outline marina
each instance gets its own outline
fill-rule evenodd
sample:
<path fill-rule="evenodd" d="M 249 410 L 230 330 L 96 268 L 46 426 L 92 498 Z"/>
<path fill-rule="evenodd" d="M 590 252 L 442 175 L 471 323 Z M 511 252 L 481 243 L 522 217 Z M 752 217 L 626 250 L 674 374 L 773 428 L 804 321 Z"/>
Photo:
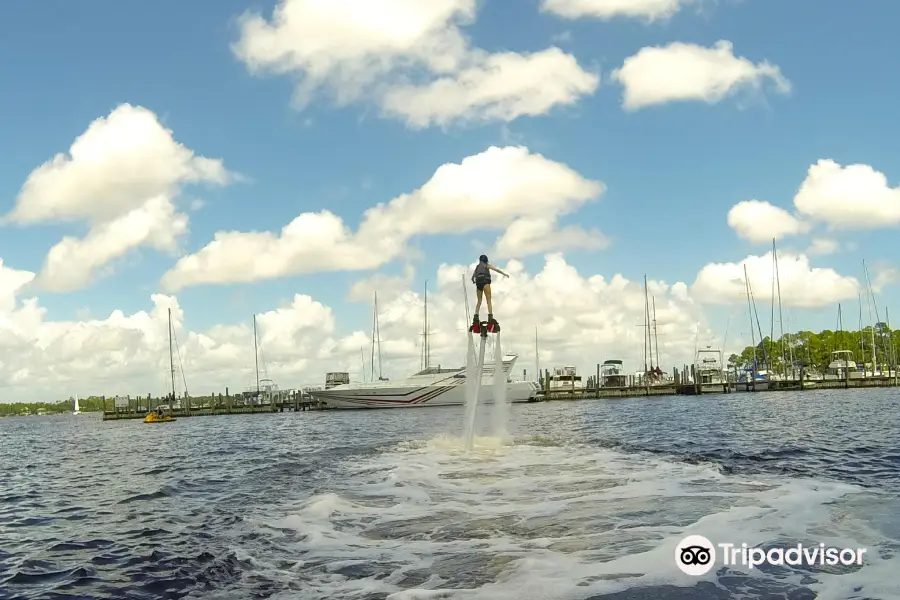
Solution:
<path fill-rule="evenodd" d="M 897 357 L 889 324 L 879 322 L 864 328 L 861 315 L 859 332 L 845 332 L 841 304 L 837 308 L 837 329 L 819 334 L 829 339 L 834 349 L 810 365 L 809 332 L 800 345 L 796 334 L 784 333 L 775 341 L 775 310 L 778 306 L 778 323 L 782 323 L 777 255 L 773 240 L 772 332 L 764 337 L 752 288 L 745 267 L 744 284 L 751 345 L 726 359 L 721 347 L 710 344 L 696 349 L 693 363 L 667 372 L 661 368 L 656 301 L 644 282 L 643 368 L 630 372 L 622 358 L 610 358 L 596 364 L 596 373 L 585 378 L 572 364 L 539 370 L 538 331 L 535 327 L 535 359 L 538 363 L 537 378 L 512 378 L 519 354 L 499 352 L 499 337 L 494 348 L 501 358 L 493 356 L 480 367 L 477 404 L 493 405 L 496 394 L 502 394 L 504 403 L 701 395 L 741 393 L 889 387 L 898 386 Z M 236 394 L 229 391 L 196 397 L 189 395 L 169 310 L 169 392 L 164 397 L 142 396 L 90 397 L 99 403 L 103 421 L 143 419 L 147 423 L 170 423 L 186 417 L 308 411 L 467 405 L 468 366 L 431 365 L 426 288 L 421 369 L 397 380 L 383 375 L 377 292 L 374 297 L 370 359 L 368 369 L 363 355 L 363 381 L 352 381 L 348 371 L 326 372 L 323 385 L 282 389 L 270 378 L 261 374 L 261 351 L 255 314 L 252 321 L 255 381 Z M 70 400 L 73 414 L 85 414 L 78 396 Z M 178 394 L 176 373 L 180 371 L 184 389 Z M 42 406 L 33 414 L 46 414 L 49 410 Z M 495 381 L 495 372 L 502 373 L 503 383 Z M 856 362 L 860 355 L 871 362 Z M 775 355 L 780 345 L 781 357 Z"/>
<path fill-rule="evenodd" d="M 221 415 L 246 415 L 279 412 L 300 412 L 314 410 L 341 410 L 367 408 L 393 408 L 461 405 L 465 403 L 465 369 L 430 368 L 398 382 L 350 383 L 346 373 L 327 373 L 327 384 L 321 389 L 279 390 L 270 385 L 264 386 L 258 396 L 253 391 L 236 394 L 226 392 L 202 397 L 154 398 L 150 396 L 101 398 L 103 421 L 141 419 L 161 406 L 176 418 Z M 508 382 L 508 401 L 515 403 L 551 401 L 722 394 L 736 392 L 791 391 L 899 387 L 898 372 L 874 376 L 860 369 L 841 368 L 842 376 L 830 374 L 811 376 L 803 371 L 798 378 L 773 378 L 762 385 L 738 381 L 733 374 L 719 368 L 722 352 L 712 347 L 698 350 L 699 363 L 672 372 L 670 381 L 658 383 L 633 375 L 623 375 L 621 361 L 614 359 L 597 365 L 600 376 L 573 388 L 571 383 L 582 379 L 571 367 L 556 367 L 552 376 L 547 370 L 542 380 L 546 386 L 541 388 L 539 383 L 526 381 Z M 493 368 L 486 364 L 478 403 L 493 403 Z M 505 356 L 504 371 L 507 375 L 515 363 L 515 357 Z M 553 385 L 557 373 L 563 373 L 567 386 Z"/>
<path fill-rule="evenodd" d="M 538 377 L 514 379 L 512 375 L 520 355 L 502 352 L 480 366 L 477 403 L 491 405 L 499 392 L 505 403 L 527 403 L 560 400 L 679 396 L 898 386 L 895 345 L 888 323 L 877 322 L 877 307 L 874 326 L 862 327 L 862 299 L 860 294 L 860 329 L 856 332 L 845 332 L 840 303 L 836 332 L 822 331 L 834 348 L 814 361 L 809 352 L 809 332 L 783 332 L 777 248 L 772 243 L 772 318 L 770 335 L 763 335 L 751 281 L 744 266 L 744 291 L 751 344 L 739 355 L 733 354 L 726 360 L 723 348 L 712 344 L 696 348 L 693 363 L 667 371 L 662 368 L 655 297 L 650 294 L 645 276 L 643 295 L 643 367 L 630 372 L 622 358 L 610 358 L 596 364 L 596 373 L 585 378 L 572 363 L 543 370 L 539 369 L 538 330 L 535 326 L 535 356 Z M 169 336 L 170 390 L 166 396 L 100 397 L 102 420 L 144 419 L 148 422 L 171 422 L 183 417 L 333 410 L 467 405 L 468 366 L 431 365 L 430 354 L 427 287 L 426 283 L 422 353 L 419 371 L 395 380 L 385 376 L 382 365 L 381 338 L 377 291 L 374 296 L 369 365 L 362 348 L 362 381 L 352 381 L 348 371 L 326 372 L 323 385 L 281 390 L 272 379 L 261 375 L 259 339 L 255 314 L 252 320 L 255 382 L 240 393 L 215 393 L 208 396 L 190 397 L 185 380 L 183 393 L 177 394 L 175 375 L 182 363 L 169 312 Z M 502 374 L 504 384 L 495 381 L 495 371 Z M 776 322 L 782 330 L 780 338 L 775 338 Z M 75 398 L 74 414 L 82 412 Z M 861 355 L 872 362 L 856 362 Z M 499 352 L 499 337 L 493 350 Z"/>

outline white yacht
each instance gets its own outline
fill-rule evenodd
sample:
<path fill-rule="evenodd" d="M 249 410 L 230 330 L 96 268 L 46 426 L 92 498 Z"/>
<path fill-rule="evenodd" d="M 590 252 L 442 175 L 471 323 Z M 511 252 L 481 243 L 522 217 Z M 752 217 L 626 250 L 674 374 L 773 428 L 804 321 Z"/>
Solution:
<path fill-rule="evenodd" d="M 832 359 L 828 366 L 824 378 L 829 380 L 840 379 L 854 379 L 861 378 L 865 375 L 859 368 L 853 357 L 853 352 L 848 350 L 839 350 L 831 353 Z"/>
<path fill-rule="evenodd" d="M 584 391 L 584 383 L 581 376 L 577 374 L 576 366 L 566 366 L 564 367 L 556 367 L 549 380 L 549 392 L 572 391 Z"/>
<path fill-rule="evenodd" d="M 705 348 L 697 350 L 695 358 L 695 375 L 703 393 L 709 393 L 722 392 L 726 385 L 726 381 L 724 369 L 723 354 L 719 348 L 714 348 L 709 345 Z"/>
<path fill-rule="evenodd" d="M 466 367 L 442 368 L 438 366 L 427 368 L 400 381 L 385 380 L 366 382 L 344 383 L 321 390 L 309 390 L 309 394 L 314 400 L 324 403 L 326 408 L 344 409 L 353 408 L 391 408 L 433 406 L 464 405 L 466 398 Z M 539 386 L 533 382 L 523 381 L 511 382 L 508 377 L 518 357 L 512 353 L 502 357 L 503 373 L 507 380 L 507 400 L 511 402 L 527 402 L 535 400 Z M 494 366 L 485 361 L 479 403 L 493 403 L 494 389 L 493 382 Z"/>
<path fill-rule="evenodd" d="M 628 383 L 628 376 L 624 368 L 622 359 L 609 359 L 604 361 L 600 368 L 600 387 L 627 387 Z"/>

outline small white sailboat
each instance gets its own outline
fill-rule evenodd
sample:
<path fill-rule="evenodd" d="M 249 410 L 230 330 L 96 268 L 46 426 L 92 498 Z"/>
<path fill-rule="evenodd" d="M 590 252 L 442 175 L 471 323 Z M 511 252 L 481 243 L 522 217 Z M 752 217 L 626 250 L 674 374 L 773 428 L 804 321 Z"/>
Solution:
<path fill-rule="evenodd" d="M 80 415 L 81 413 L 78 395 L 77 397 L 77 393 L 74 397 L 74 409 L 72 414 L 75 415 Z"/>

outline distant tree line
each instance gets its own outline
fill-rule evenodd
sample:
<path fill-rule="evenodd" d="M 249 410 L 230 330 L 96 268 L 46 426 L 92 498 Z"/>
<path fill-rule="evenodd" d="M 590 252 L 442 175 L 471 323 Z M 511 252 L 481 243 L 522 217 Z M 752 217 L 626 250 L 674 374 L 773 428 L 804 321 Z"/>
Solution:
<path fill-rule="evenodd" d="M 878 323 L 875 327 L 867 327 L 857 331 L 841 331 L 825 330 L 818 333 L 806 331 L 785 335 L 777 339 L 766 336 L 756 347 L 756 359 L 759 370 L 765 368 L 775 372 L 791 371 L 791 359 L 794 367 L 813 367 L 823 373 L 832 359 L 832 353 L 841 350 L 851 351 L 856 362 L 861 365 L 871 365 L 873 358 L 873 349 L 879 369 L 883 365 L 896 365 L 900 348 L 900 330 L 892 330 L 882 323 Z M 728 368 L 743 368 L 753 366 L 754 346 L 748 346 L 739 354 L 732 354 L 728 359 Z"/>
<path fill-rule="evenodd" d="M 4 403 L 0 398 L 0 417 L 30 414 L 37 414 L 39 410 L 47 414 L 58 414 L 74 412 L 74 397 L 56 402 L 20 402 Z M 108 395 L 105 399 L 101 396 L 79 397 L 79 411 L 84 412 L 103 412 L 105 403 L 105 410 L 110 411 L 114 409 L 114 397 Z M 195 407 L 213 402 L 213 395 L 190 396 L 190 404 Z M 172 396 L 155 397 L 150 400 L 150 408 L 172 402 Z M 146 410 L 148 402 L 144 395 L 140 400 L 141 410 Z M 247 396 L 250 392 L 244 392 L 241 396 Z M 137 402 L 136 398 L 132 397 L 132 401 Z"/>
<path fill-rule="evenodd" d="M 21 402 L 14 402 L 10 403 L 0 402 L 0 417 L 27 414 L 35 414 L 38 410 L 42 410 L 48 414 L 55 414 L 71 412 L 74 410 L 74 399 L 71 398 L 53 403 L 47 402 L 33 402 L 29 403 Z M 98 395 L 86 398 L 79 398 L 79 409 L 83 412 L 96 412 L 102 410 L 102 399 Z"/>

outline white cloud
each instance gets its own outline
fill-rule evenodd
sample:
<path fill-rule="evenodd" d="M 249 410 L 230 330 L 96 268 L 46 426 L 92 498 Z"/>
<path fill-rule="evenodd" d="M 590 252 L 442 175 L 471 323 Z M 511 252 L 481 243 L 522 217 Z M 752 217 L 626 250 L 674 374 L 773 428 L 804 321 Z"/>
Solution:
<path fill-rule="evenodd" d="M 245 14 L 241 22 L 241 37 L 232 49 L 253 73 L 291 74 L 300 78 L 295 93 L 295 103 L 301 108 L 310 103 L 317 92 L 327 90 L 338 105 L 371 99 L 388 115 L 398 117 L 417 128 L 460 121 L 511 120 L 524 115 L 544 114 L 556 106 L 571 104 L 584 95 L 592 94 L 599 85 L 599 77 L 580 68 L 574 58 L 555 48 L 529 54 L 505 53 L 492 54 L 471 47 L 459 27 L 475 22 L 476 0 L 436 0 L 422 3 L 415 0 L 386 0 L 375 3 L 364 0 L 336 0 L 328 3 L 309 0 L 281 0 L 269 21 L 258 14 Z"/>
<path fill-rule="evenodd" d="M 609 247 L 610 239 L 598 229 L 586 230 L 577 226 L 569 226 L 559 229 L 556 221 L 543 217 L 521 217 L 512 223 L 496 242 L 491 254 L 501 258 L 519 257 L 530 254 L 577 249 L 586 250 L 598 250 Z"/>
<path fill-rule="evenodd" d="M 390 89 L 383 98 L 383 109 L 386 114 L 402 118 L 413 128 L 423 128 L 433 125 L 447 126 L 456 121 L 497 121 L 510 122 L 521 116 L 536 116 L 548 113 L 553 107 L 574 104 L 581 96 L 593 93 L 598 84 L 597 76 L 583 71 L 574 57 L 555 47 L 531 54 L 505 53 L 486 55 L 473 66 L 422 85 L 398 85 Z"/>
<path fill-rule="evenodd" d="M 167 308 L 171 310 L 185 380 L 192 395 L 204 395 L 214 391 L 241 391 L 252 384 L 254 361 L 251 317 L 238 324 L 221 324 L 201 332 L 186 327 L 190 318 L 172 295 L 153 294 L 151 309 L 128 315 L 116 310 L 107 317 L 75 321 L 52 321 L 34 297 L 0 305 L 0 342 L 6 351 L 0 361 L 0 379 L 6 383 L 1 399 L 61 399 L 74 394 L 164 394 L 170 386 L 168 373 Z M 539 273 L 528 273 L 517 260 L 501 265 L 512 276 L 494 285 L 495 313 L 503 325 L 503 350 L 521 353 L 517 376 L 525 369 L 534 376 L 534 331 L 538 328 L 542 368 L 575 364 L 585 376 L 592 374 L 597 363 L 609 358 L 624 358 L 630 370 L 641 366 L 644 299 L 642 282 L 579 273 L 559 255 L 551 254 Z M 370 332 L 349 330 L 341 316 L 308 295 L 297 295 L 287 304 L 257 315 L 263 372 L 284 388 L 323 384 L 325 372 L 346 370 L 359 380 L 362 362 L 369 366 Z M 419 369 L 423 312 L 422 291 L 405 288 L 394 294 L 379 287 L 380 323 L 385 374 L 396 379 Z M 460 365 L 464 362 L 466 318 L 460 290 L 460 275 L 469 271 L 468 265 L 443 265 L 429 278 L 428 303 L 433 364 Z M 656 299 L 661 357 L 664 368 L 692 361 L 697 321 L 703 319 L 681 282 L 673 285 L 651 280 L 648 287 Z M 0 298 L 10 298 L 32 275 L 0 268 Z M 176 378 L 179 392 L 183 389 L 181 372 Z M 473 303 L 474 291 L 469 284 L 466 289 Z M 713 337 L 704 329 L 700 338 Z"/>
<path fill-rule="evenodd" d="M 841 275 L 831 268 L 812 267 L 808 257 L 804 255 L 778 252 L 778 272 L 782 305 L 786 307 L 815 308 L 830 305 L 846 299 L 856 298 L 861 288 L 860 282 L 854 277 Z M 708 304 L 737 304 L 746 303 L 746 293 L 744 275 L 744 265 L 746 265 L 747 273 L 758 309 L 761 301 L 768 303 L 771 297 L 771 284 L 774 272 L 772 251 L 760 256 L 750 255 L 740 263 L 709 263 L 701 269 L 691 289 L 691 295 L 698 301 Z"/>
<path fill-rule="evenodd" d="M 814 238 L 805 252 L 808 255 L 828 255 L 837 253 L 841 250 L 841 246 L 838 241 L 828 238 Z"/>
<path fill-rule="evenodd" d="M 15 308 L 16 296 L 26 286 L 33 281 L 35 274 L 28 271 L 18 270 L 5 266 L 2 259 L 0 259 L 0 313 L 12 311 Z"/>
<path fill-rule="evenodd" d="M 771 82 L 779 93 L 789 93 L 791 86 L 778 67 L 766 61 L 755 64 L 746 58 L 734 56 L 732 43 L 721 39 L 711 49 L 690 43 L 675 42 L 663 47 L 645 47 L 624 61 L 623 65 L 612 73 L 612 78 L 624 86 L 623 107 L 627 110 L 636 110 L 650 106 L 669 102 L 694 100 L 709 103 L 716 103 L 740 90 L 754 89 L 759 90 L 767 82 Z"/>
<path fill-rule="evenodd" d="M 684 6 L 689 4 L 694 0 L 541 0 L 541 10 L 552 13 L 564 18 L 573 19 L 588 17 L 609 20 L 617 17 L 636 18 L 643 18 L 652 21 L 670 18 Z"/>
<path fill-rule="evenodd" d="M 844 167 L 829 159 L 823 159 L 810 167 L 806 177 L 794 198 L 794 205 L 800 213 L 824 222 L 834 229 L 869 228 L 889 227 L 900 225 L 900 187 L 890 187 L 884 174 L 865 164 L 855 164 Z"/>
<path fill-rule="evenodd" d="M 872 288 L 875 293 L 881 293 L 886 286 L 892 285 L 900 283 L 900 269 L 888 263 L 875 264 L 870 270 L 870 279 Z M 883 312 L 879 315 L 883 318 L 885 316 Z M 896 329 L 896 322 L 894 326 Z"/>
<path fill-rule="evenodd" d="M 769 242 L 774 238 L 778 238 L 807 233 L 811 228 L 810 224 L 802 221 L 785 210 L 763 201 L 756 200 L 740 201 L 730 209 L 727 216 L 728 225 L 741 237 L 755 243 Z"/>
<path fill-rule="evenodd" d="M 58 154 L 32 172 L 25 183 L 6 222 L 27 225 L 49 222 L 85 221 L 90 228 L 85 238 L 66 237 L 49 251 L 45 264 L 35 283 L 42 288 L 57 291 L 69 291 L 85 286 L 106 266 L 132 249 L 147 245 L 160 250 L 175 251 L 178 237 L 188 230 L 188 216 L 178 212 L 174 202 L 183 185 L 204 182 L 224 185 L 231 178 L 220 161 L 201 157 L 173 139 L 172 132 L 161 125 L 155 114 L 145 108 L 122 104 L 105 117 L 97 119 L 73 143 L 68 154 Z"/>
<path fill-rule="evenodd" d="M 751 200 L 738 203 L 728 212 L 728 224 L 741 237 L 756 243 L 782 237 L 810 233 L 814 223 L 823 223 L 833 232 L 840 230 L 894 227 L 900 225 L 900 187 L 890 187 L 886 175 L 865 164 L 841 165 L 830 159 L 821 159 L 810 167 L 793 200 L 796 215 L 766 202 Z M 842 247 L 837 240 L 819 237 L 813 240 L 805 254 L 810 255 L 834 254 Z M 851 244 L 843 244 L 849 249 Z"/>
<path fill-rule="evenodd" d="M 347 299 L 354 302 L 372 302 L 377 291 L 381 302 L 385 302 L 396 298 L 404 293 L 412 287 L 414 282 L 415 269 L 412 264 L 406 264 L 402 275 L 394 276 L 377 273 L 371 276 L 358 279 L 351 287 L 347 295 Z"/>
<path fill-rule="evenodd" d="M 466 158 L 458 164 L 446 163 L 419 189 L 367 210 L 357 231 L 352 232 L 339 217 L 327 211 L 301 214 L 281 230 L 280 235 L 270 232 L 217 232 L 213 241 L 196 253 L 182 258 L 163 278 L 163 287 L 172 292 L 191 285 L 218 283 L 247 282 L 293 274 L 340 270 L 364 270 L 376 268 L 399 256 L 410 238 L 417 235 L 462 234 L 481 229 L 500 229 L 508 226 L 523 227 L 516 220 L 551 219 L 555 216 L 569 213 L 601 195 L 606 188 L 602 183 L 585 179 L 565 165 L 550 160 L 523 147 L 492 147 L 481 153 Z M 571 244 L 568 239 L 597 240 L 598 233 L 567 227 L 565 236 L 544 229 L 550 240 Z M 519 255 L 551 249 L 547 242 L 538 250 L 516 244 L 516 232 L 501 238 L 505 251 Z"/>

